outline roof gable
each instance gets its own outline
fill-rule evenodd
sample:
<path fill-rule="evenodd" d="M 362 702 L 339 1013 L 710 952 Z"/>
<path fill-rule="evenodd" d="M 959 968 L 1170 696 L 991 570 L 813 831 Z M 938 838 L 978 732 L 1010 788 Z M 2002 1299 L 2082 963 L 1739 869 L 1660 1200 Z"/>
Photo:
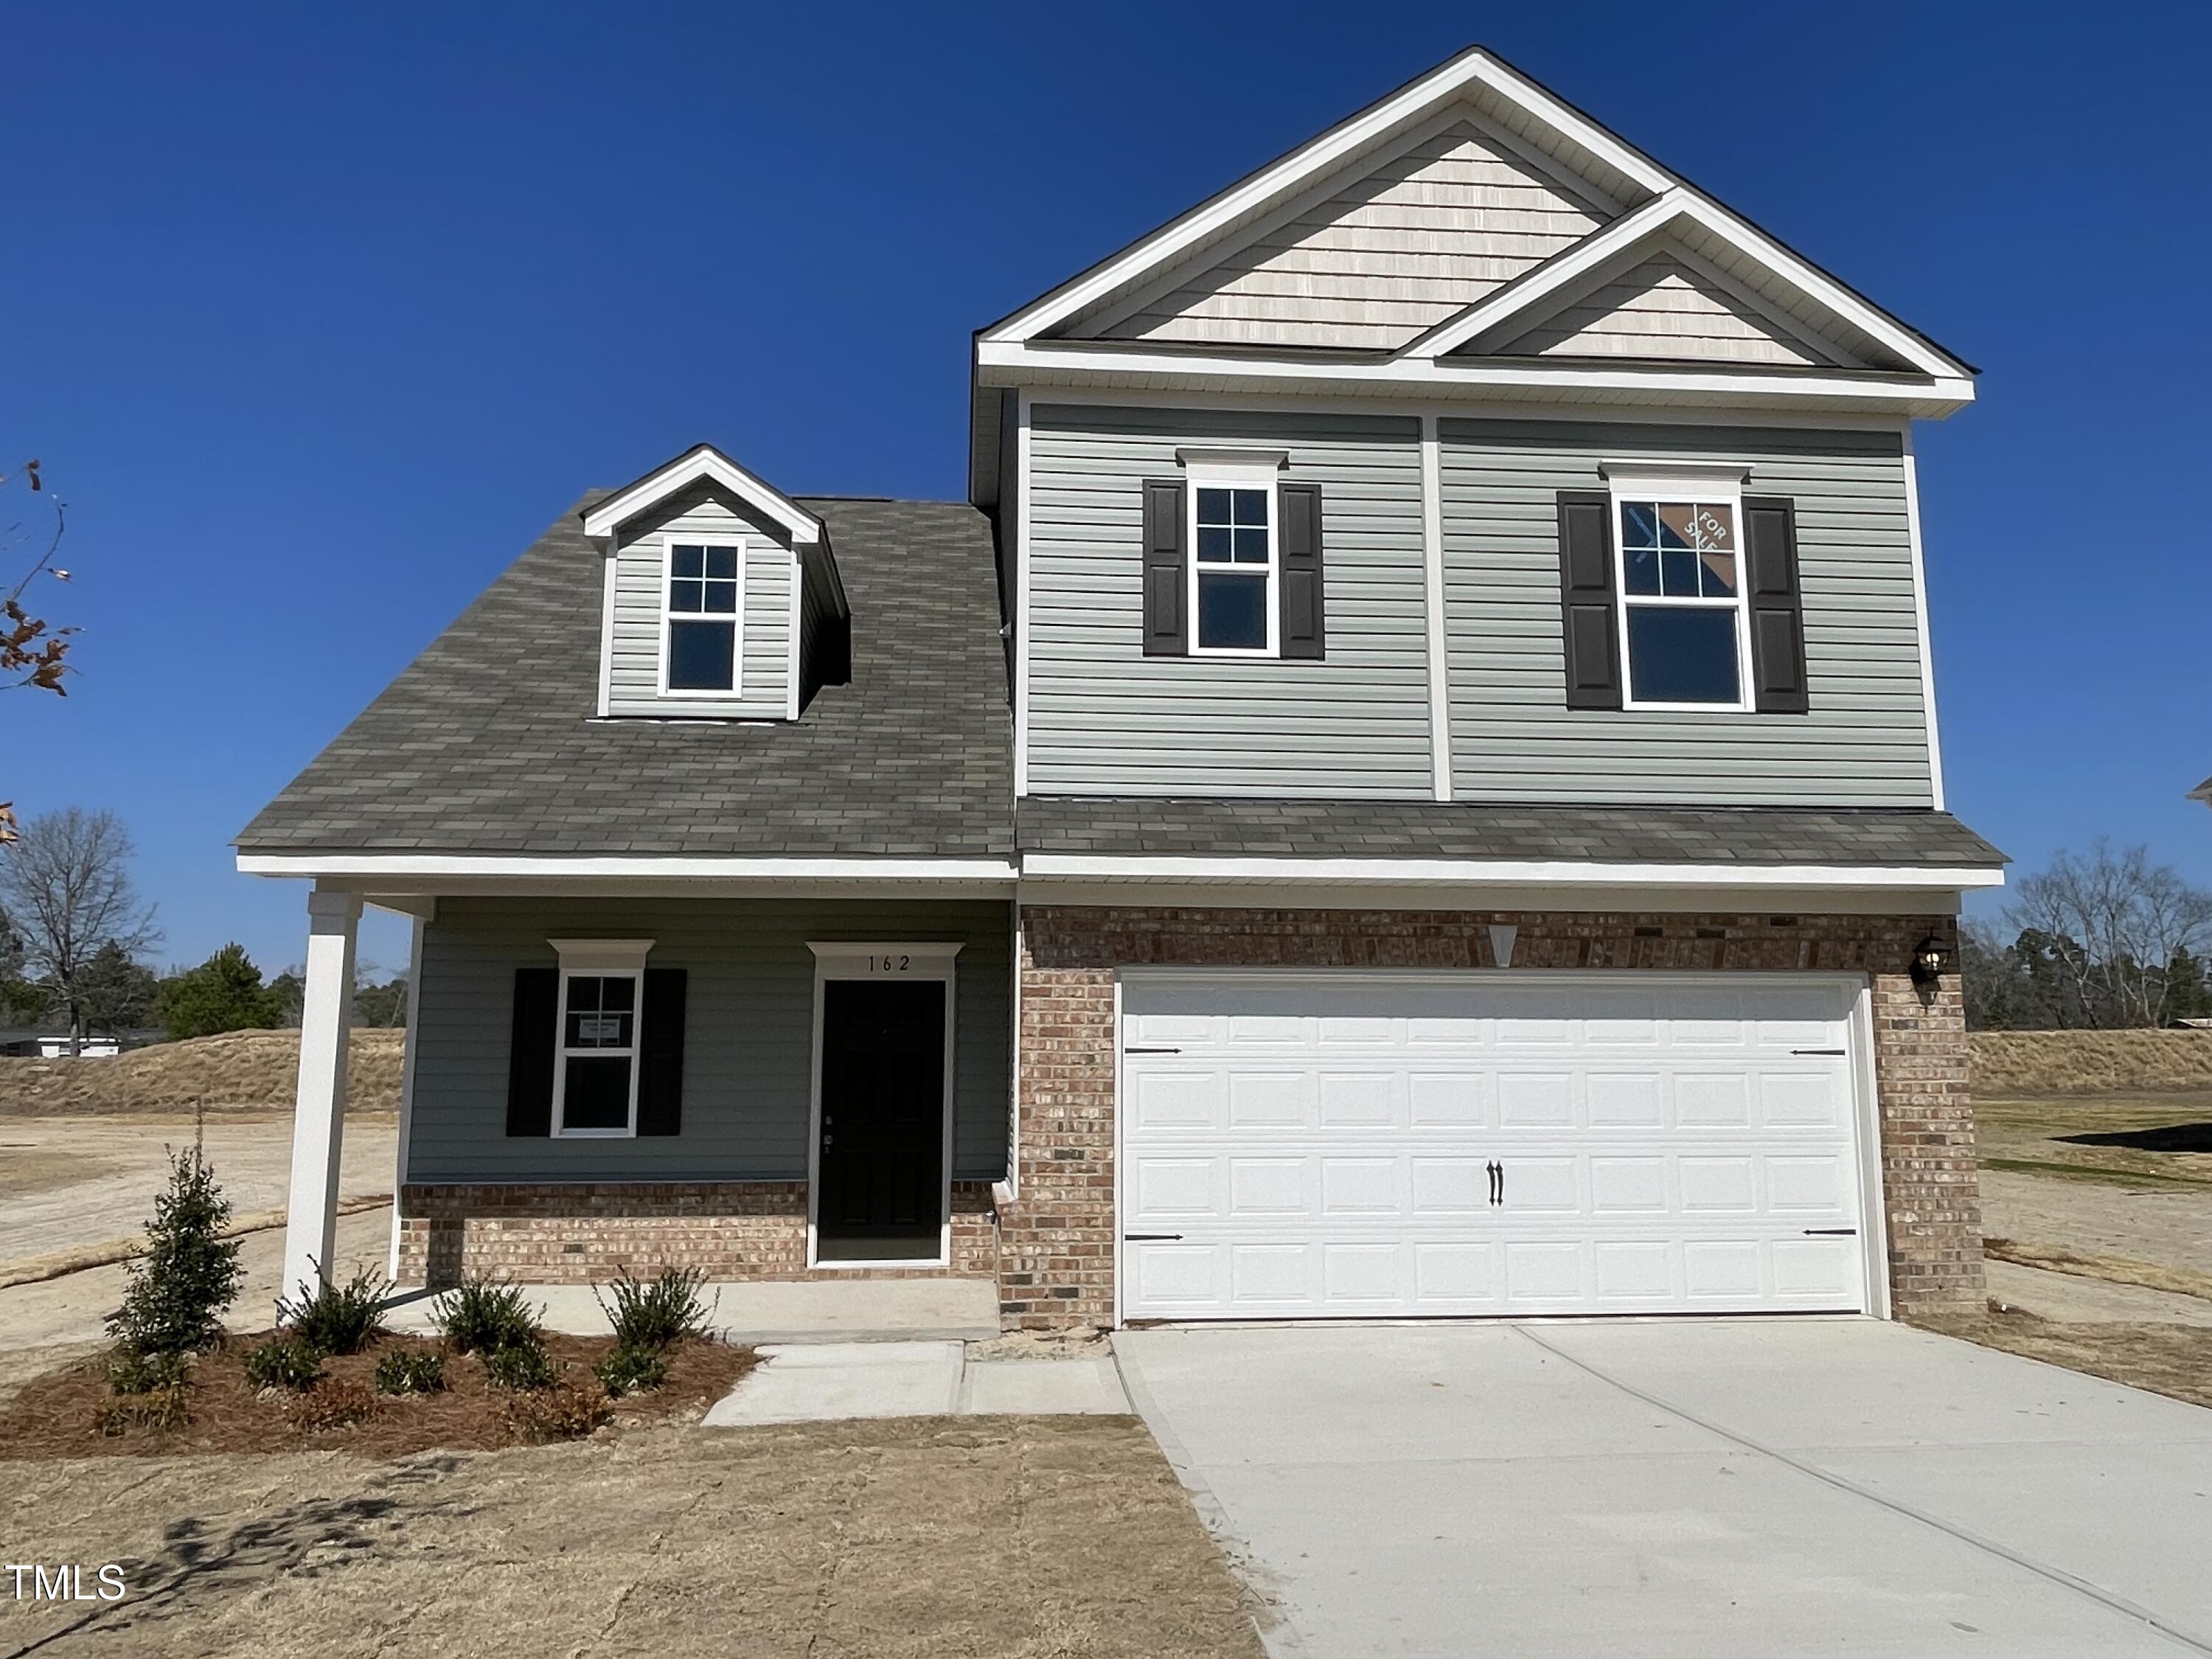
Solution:
<path fill-rule="evenodd" d="M 1463 103 L 1456 103 L 1346 179 L 1324 178 L 1262 221 L 1226 255 L 1212 248 L 1057 331 L 1062 337 L 1394 349 L 1565 248 L 1618 215 L 1618 205 L 1515 142 Z"/>
<path fill-rule="evenodd" d="M 717 485 L 783 527 L 796 544 L 812 544 L 823 539 L 821 520 L 708 444 L 702 442 L 613 493 L 582 514 L 585 534 L 595 537 L 611 536 L 626 522 L 703 483 Z"/>

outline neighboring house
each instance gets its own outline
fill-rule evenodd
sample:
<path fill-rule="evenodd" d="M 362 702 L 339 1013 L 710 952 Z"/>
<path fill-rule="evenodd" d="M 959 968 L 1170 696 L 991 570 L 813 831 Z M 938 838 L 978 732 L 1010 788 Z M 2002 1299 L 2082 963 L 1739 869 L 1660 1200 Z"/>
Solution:
<path fill-rule="evenodd" d="M 36 1058 L 101 1058 L 115 1056 L 122 1051 L 124 1041 L 112 1035 L 88 1036 L 82 1039 L 72 1056 L 70 1037 L 67 1032 L 57 1033 L 34 1029 L 0 1030 L 0 1055 Z"/>
<path fill-rule="evenodd" d="M 2002 856 L 1946 813 L 1929 655 L 1912 428 L 1972 401 L 1970 367 L 1486 52 L 1474 50 L 1419 78 L 975 337 L 969 504 L 789 496 L 707 445 L 565 514 L 243 832 L 243 870 L 313 878 L 289 1269 L 329 1259 L 351 954 L 364 902 L 415 917 L 395 1269 L 409 1283 L 480 1269 L 552 1282 L 683 1263 L 720 1279 L 943 1273 L 995 1279 L 1010 1327 L 1154 1319 L 1889 1309 L 1981 1297 L 1979 1219 L 1954 936 L 1961 891 L 2000 884 Z"/>

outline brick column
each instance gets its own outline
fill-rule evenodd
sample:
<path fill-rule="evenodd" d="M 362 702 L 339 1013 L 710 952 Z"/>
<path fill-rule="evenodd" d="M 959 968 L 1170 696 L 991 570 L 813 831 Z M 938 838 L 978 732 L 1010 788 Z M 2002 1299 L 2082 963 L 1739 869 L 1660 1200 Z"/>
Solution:
<path fill-rule="evenodd" d="M 1002 1322 L 1011 1328 L 1054 1329 L 1077 1324 L 1110 1325 L 1114 1310 L 1115 972 L 1111 964 L 1038 968 L 1025 942 L 1021 963 L 1021 1029 L 1017 1037 L 1020 1121 L 1016 1200 L 1000 1210 L 999 1274 Z"/>

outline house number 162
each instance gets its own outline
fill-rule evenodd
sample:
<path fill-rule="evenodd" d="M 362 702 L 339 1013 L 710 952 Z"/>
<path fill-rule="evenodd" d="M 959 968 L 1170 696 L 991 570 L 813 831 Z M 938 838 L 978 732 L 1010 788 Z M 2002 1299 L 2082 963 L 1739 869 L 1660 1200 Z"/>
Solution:
<path fill-rule="evenodd" d="M 903 973 L 909 969 L 911 963 L 910 954 L 899 954 L 872 955 L 868 958 L 870 973 Z"/>

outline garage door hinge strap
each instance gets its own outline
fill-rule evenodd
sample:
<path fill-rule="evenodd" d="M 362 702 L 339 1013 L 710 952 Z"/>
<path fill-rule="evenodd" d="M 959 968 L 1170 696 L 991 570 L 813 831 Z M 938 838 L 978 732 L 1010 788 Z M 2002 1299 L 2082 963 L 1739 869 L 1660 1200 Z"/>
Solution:
<path fill-rule="evenodd" d="M 1838 1048 L 1799 1048 L 1791 1050 L 1793 1056 L 1826 1056 L 1844 1057 L 1848 1050 Z"/>
<path fill-rule="evenodd" d="M 1858 1230 L 1855 1228 L 1803 1229 L 1802 1236 L 1812 1237 L 1856 1237 Z"/>
<path fill-rule="evenodd" d="M 1178 1054 L 1182 1051 L 1177 1047 L 1129 1047 L 1123 1050 L 1124 1054 L 1131 1055 L 1154 1054 Z"/>
<path fill-rule="evenodd" d="M 1179 1234 L 1152 1233 L 1124 1234 L 1124 1242 L 1180 1242 L 1183 1236 Z"/>

